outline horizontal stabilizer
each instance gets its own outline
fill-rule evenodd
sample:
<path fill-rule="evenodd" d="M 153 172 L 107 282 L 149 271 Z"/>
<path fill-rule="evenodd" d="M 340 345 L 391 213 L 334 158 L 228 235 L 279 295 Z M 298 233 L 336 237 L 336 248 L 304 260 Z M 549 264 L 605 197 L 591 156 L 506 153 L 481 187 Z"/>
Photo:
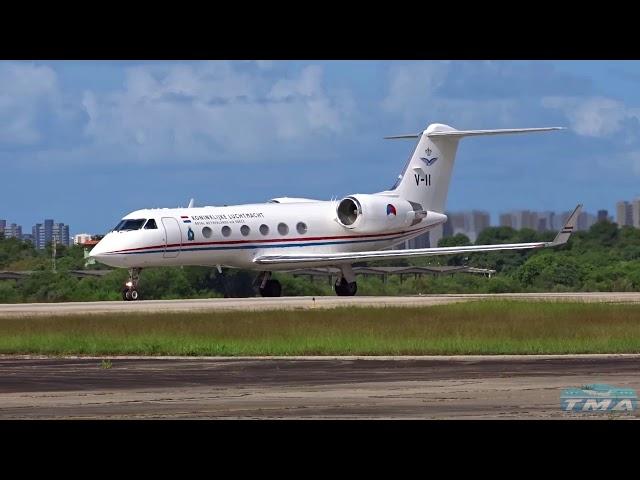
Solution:
<path fill-rule="evenodd" d="M 418 133 L 416 134 L 411 134 L 392 136 L 384 137 L 384 139 L 414 139 L 419 138 L 422 134 L 423 133 Z"/>
<path fill-rule="evenodd" d="M 443 137 L 458 138 L 474 136 L 483 136 L 509 134 L 541 132 L 557 130 L 564 130 L 566 127 L 543 127 L 541 128 L 530 128 L 508 129 L 478 130 L 454 130 L 456 129 L 447 130 L 435 129 L 431 131 L 427 130 L 425 132 L 410 134 L 391 136 L 384 137 L 384 139 L 418 139 L 424 133 L 429 137 Z"/>
<path fill-rule="evenodd" d="M 565 127 L 543 127 L 541 128 L 531 128 L 509 129 L 479 130 L 462 130 L 442 131 L 438 130 L 426 134 L 430 137 L 457 137 L 480 136 L 510 134 L 525 133 L 540 132 L 558 130 L 563 130 Z"/>

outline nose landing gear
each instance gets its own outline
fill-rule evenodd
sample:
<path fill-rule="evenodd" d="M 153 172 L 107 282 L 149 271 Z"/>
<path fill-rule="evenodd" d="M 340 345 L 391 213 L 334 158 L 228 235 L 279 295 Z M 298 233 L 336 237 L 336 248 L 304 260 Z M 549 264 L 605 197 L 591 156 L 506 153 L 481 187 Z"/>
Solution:
<path fill-rule="evenodd" d="M 130 268 L 129 271 L 129 278 L 123 287 L 122 294 L 123 300 L 128 301 L 135 301 L 140 299 L 140 294 L 138 288 L 138 284 L 141 268 Z"/>

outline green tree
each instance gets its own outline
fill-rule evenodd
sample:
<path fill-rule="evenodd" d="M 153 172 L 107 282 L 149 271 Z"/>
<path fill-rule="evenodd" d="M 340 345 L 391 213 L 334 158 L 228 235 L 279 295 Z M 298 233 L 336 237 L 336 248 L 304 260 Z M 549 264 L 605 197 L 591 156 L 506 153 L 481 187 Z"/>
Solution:
<path fill-rule="evenodd" d="M 518 279 L 525 287 L 534 287 L 534 289 L 557 290 L 561 290 L 569 288 L 579 288 L 585 275 L 584 267 L 574 259 L 568 256 L 549 253 L 539 254 L 528 259 L 523 266 L 518 269 L 517 274 Z"/>

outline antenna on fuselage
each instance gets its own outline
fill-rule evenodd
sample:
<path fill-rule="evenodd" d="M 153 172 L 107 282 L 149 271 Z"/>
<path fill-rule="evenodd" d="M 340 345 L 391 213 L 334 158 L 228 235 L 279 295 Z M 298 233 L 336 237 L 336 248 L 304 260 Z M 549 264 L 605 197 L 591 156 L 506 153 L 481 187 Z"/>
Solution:
<path fill-rule="evenodd" d="M 193 208 L 194 206 L 194 198 L 191 198 L 190 200 L 187 208 Z"/>

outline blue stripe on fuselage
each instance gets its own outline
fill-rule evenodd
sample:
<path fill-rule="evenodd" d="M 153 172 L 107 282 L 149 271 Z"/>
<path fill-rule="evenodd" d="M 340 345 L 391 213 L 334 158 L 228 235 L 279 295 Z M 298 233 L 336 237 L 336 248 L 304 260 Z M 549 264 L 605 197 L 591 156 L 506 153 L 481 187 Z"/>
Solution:
<path fill-rule="evenodd" d="M 243 249 L 281 248 L 328 245 L 375 242 L 394 240 L 408 236 L 409 234 L 405 234 L 396 237 L 362 240 L 322 242 L 304 243 L 280 244 L 243 245 L 212 247 L 202 247 L 184 248 L 187 244 L 183 244 L 183 247 L 179 249 L 163 249 L 146 251 L 124 252 L 117 252 L 109 253 L 109 255 L 129 255 L 136 254 L 159 253 L 194 251 L 224 250 Z"/>

